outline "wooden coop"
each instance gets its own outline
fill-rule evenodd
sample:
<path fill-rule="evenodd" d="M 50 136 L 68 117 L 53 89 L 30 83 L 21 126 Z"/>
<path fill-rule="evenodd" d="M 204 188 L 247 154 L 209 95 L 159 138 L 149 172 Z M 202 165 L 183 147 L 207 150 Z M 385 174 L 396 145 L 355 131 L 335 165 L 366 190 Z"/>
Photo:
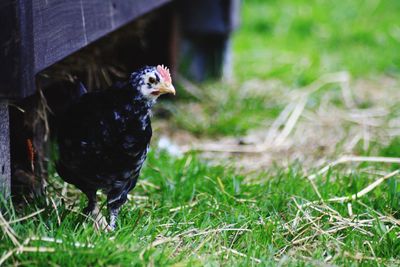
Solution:
<path fill-rule="evenodd" d="M 7 197 L 13 187 L 21 186 L 23 193 L 39 192 L 47 175 L 47 166 L 52 115 L 55 110 L 63 108 L 74 95 L 77 81 L 84 83 L 88 90 L 99 90 L 125 77 L 132 71 L 144 65 L 164 64 L 170 67 L 174 76 L 178 72 L 195 81 L 201 81 L 208 78 L 229 75 L 232 63 L 230 49 L 230 35 L 238 24 L 240 0 L 193 0 L 189 1 L 157 0 L 31 0 L 2 0 L 0 6 L 0 189 Z M 35 159 L 31 154 L 34 147 Z"/>

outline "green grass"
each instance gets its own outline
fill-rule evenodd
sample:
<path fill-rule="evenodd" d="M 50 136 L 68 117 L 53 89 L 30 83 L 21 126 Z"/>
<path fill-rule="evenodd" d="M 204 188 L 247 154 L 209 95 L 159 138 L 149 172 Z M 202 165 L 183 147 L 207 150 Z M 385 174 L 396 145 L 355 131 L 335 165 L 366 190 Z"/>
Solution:
<path fill-rule="evenodd" d="M 399 74 L 400 66 L 400 55 L 397 50 L 400 43 L 400 19 L 398 15 L 400 8 L 400 4 L 397 0 L 380 1 L 370 0 L 366 1 L 356 0 L 340 2 L 325 0 L 296 0 L 266 1 L 246 0 L 243 5 L 243 20 L 242 27 L 235 36 L 234 47 L 236 60 L 235 65 L 236 73 L 242 80 L 246 80 L 250 77 L 271 78 L 279 78 L 294 86 L 299 86 L 310 83 L 325 72 L 348 71 L 356 77 L 365 77 L 366 75 Z"/>
<path fill-rule="evenodd" d="M 390 180 L 359 201 L 352 201 L 353 216 L 349 217 L 346 204 L 330 203 L 329 207 L 338 213 L 327 210 L 319 211 L 304 207 L 306 215 L 302 214 L 296 204 L 304 204 L 319 199 L 297 164 L 287 169 L 275 168 L 266 173 L 246 177 L 225 166 L 211 166 L 201 161 L 193 154 L 180 159 L 173 158 L 163 152 L 152 153 L 142 176 L 148 182 L 139 185 L 134 191 L 137 200 L 129 201 L 122 209 L 118 223 L 118 229 L 112 233 L 97 233 L 89 222 L 76 213 L 70 212 L 67 204 L 62 204 L 59 198 L 54 197 L 57 207 L 57 212 L 51 204 L 43 207 L 45 211 L 27 220 L 11 224 L 21 242 L 31 237 L 49 237 L 62 240 L 62 243 L 31 241 L 23 246 L 38 248 L 54 248 L 53 252 L 31 252 L 15 253 L 6 261 L 7 265 L 38 266 L 56 265 L 69 266 L 113 266 L 156 265 L 195 266 L 232 264 L 236 266 L 255 265 L 259 259 L 262 265 L 273 266 L 283 249 L 288 256 L 286 264 L 300 266 L 320 263 L 330 255 L 335 257 L 329 263 L 342 265 L 362 263 L 368 265 L 378 265 L 373 258 L 375 254 L 381 264 L 400 262 L 400 226 L 378 218 L 377 212 L 391 215 L 398 220 L 400 216 L 399 185 L 395 179 Z M 375 177 L 358 171 L 345 174 L 340 167 L 315 181 L 323 198 L 352 195 L 370 183 Z M 351 221 L 366 219 L 371 221 L 355 228 L 348 226 L 328 234 L 316 233 L 316 228 L 308 221 L 312 218 L 321 231 L 329 231 L 340 225 L 339 215 Z M 2 255 L 14 247 L 9 239 L 3 234 L 0 249 Z M 23 216 L 14 214 L 12 209 L 3 214 L 8 221 Z M 298 244 L 299 236 L 311 238 Z M 36 208 L 29 207 L 24 214 L 32 213 Z M 292 224 L 297 215 L 298 219 L 297 227 Z M 84 207 L 84 200 L 79 205 L 78 210 Z M 76 247 L 75 242 L 81 243 L 84 247 Z M 353 259 L 350 255 L 358 255 L 359 260 Z M 321 209 L 326 206 L 314 204 Z M 371 208 L 366 209 L 360 202 Z M 233 254 L 232 250 L 243 254 Z M 149 182 L 157 187 L 148 186 Z"/>

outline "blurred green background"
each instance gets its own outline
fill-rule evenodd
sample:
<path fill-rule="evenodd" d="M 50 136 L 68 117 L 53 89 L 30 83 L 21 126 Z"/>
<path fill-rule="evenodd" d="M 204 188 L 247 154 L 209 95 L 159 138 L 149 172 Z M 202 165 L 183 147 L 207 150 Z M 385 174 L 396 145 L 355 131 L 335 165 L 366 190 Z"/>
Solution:
<path fill-rule="evenodd" d="M 239 79 L 245 80 L 250 77 L 269 78 L 278 78 L 294 86 L 300 86 L 309 83 L 325 72 L 348 71 L 356 77 L 375 75 L 399 75 L 400 67 L 400 1 L 394 0 L 354 0 L 346 1 L 312 0 L 244 0 L 242 7 L 242 24 L 234 39 L 235 65 L 235 73 Z"/>
<path fill-rule="evenodd" d="M 231 82 L 210 82 L 199 86 L 203 94 L 199 99 L 189 97 L 185 103 L 185 90 L 179 90 L 183 101 L 169 105 L 173 112 L 172 122 L 177 127 L 189 131 L 198 136 L 220 136 L 227 135 L 240 136 L 246 134 L 249 130 L 269 126 L 272 119 L 276 118 L 288 102 L 290 91 L 301 88 L 319 79 L 322 75 L 340 71 L 348 73 L 352 82 L 364 81 L 368 84 L 372 81 L 379 84 L 387 78 L 398 79 L 400 72 L 400 1 L 394 0 L 363 0 L 340 1 L 318 0 L 243 0 L 241 12 L 241 25 L 233 37 L 234 76 Z M 312 96 L 306 105 L 316 107 L 324 96 L 324 91 Z M 338 91 L 333 101 L 339 106 L 343 105 L 338 85 L 328 85 L 327 89 Z M 371 107 L 370 100 L 356 99 L 359 107 Z M 186 112 L 192 109 L 196 112 Z"/>

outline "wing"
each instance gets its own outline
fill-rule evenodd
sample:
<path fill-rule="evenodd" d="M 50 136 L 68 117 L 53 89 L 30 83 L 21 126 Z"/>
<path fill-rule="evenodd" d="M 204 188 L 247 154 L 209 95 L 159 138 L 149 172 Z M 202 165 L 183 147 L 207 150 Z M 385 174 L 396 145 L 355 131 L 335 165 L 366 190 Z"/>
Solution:
<path fill-rule="evenodd" d="M 59 157 L 61 162 L 73 171 L 88 175 L 98 174 L 109 175 L 115 172 L 123 172 L 137 168 L 136 163 L 141 161 L 143 154 L 147 154 L 147 149 L 151 136 L 151 127 L 149 118 L 145 128 L 143 128 L 143 122 L 135 112 L 135 108 L 129 100 L 130 98 L 121 90 L 114 91 L 110 90 L 98 93 L 91 93 L 84 95 L 78 103 L 70 108 L 64 115 L 60 121 L 58 137 L 59 149 Z"/>

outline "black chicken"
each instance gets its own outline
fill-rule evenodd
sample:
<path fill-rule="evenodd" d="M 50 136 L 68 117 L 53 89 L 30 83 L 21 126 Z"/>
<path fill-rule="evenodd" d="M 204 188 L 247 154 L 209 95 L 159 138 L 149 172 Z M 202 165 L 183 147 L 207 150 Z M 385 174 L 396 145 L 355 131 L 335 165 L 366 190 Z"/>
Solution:
<path fill-rule="evenodd" d="M 83 94 L 75 104 L 71 105 L 58 121 L 57 138 L 59 149 L 59 159 L 56 165 L 58 173 L 63 180 L 76 186 L 88 197 L 88 205 L 83 212 L 90 214 L 97 208 L 96 192 L 101 188 L 107 195 L 107 204 L 110 214 L 109 228 L 114 229 L 120 207 L 126 202 L 128 192 L 135 187 L 141 169 L 146 157 L 152 133 L 150 118 L 152 107 L 160 95 L 168 93 L 176 94 L 171 81 L 169 70 L 163 66 L 145 67 L 131 74 L 130 79 L 126 83 L 117 85 L 107 90 Z"/>

